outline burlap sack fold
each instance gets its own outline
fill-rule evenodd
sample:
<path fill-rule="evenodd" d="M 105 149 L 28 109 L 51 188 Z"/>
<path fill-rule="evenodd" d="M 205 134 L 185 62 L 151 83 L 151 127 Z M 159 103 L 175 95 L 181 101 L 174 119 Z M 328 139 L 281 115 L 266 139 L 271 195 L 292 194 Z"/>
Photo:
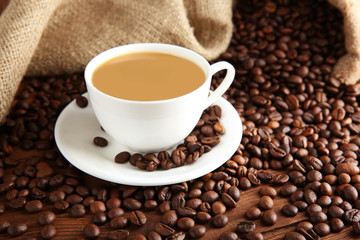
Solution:
<path fill-rule="evenodd" d="M 232 33 L 232 0 L 107 0 L 11 0 L 9 5 L 0 17 L 0 50 L 1 54 L 0 65 L 0 124 L 4 119 L 23 75 L 48 75 L 78 72 L 83 71 L 88 61 L 100 52 L 113 47 L 130 43 L 147 42 L 158 42 L 175 44 L 189 48 L 201 54 L 209 60 L 215 59 L 225 50 L 230 42 Z"/>
<path fill-rule="evenodd" d="M 332 75 L 340 80 L 345 83 L 349 84 L 353 84 L 360 80 L 360 0 L 327 0 L 334 6 L 342 13 L 343 17 L 344 25 L 345 47 L 347 54 L 341 57 L 336 64 L 333 70 Z"/>

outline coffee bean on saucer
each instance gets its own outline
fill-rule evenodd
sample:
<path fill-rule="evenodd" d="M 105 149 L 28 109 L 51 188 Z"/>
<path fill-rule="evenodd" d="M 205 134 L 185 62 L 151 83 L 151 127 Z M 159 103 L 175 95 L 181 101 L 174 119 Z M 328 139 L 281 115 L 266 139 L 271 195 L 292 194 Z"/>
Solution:
<path fill-rule="evenodd" d="M 80 108 L 84 108 L 88 106 L 88 102 L 87 98 L 83 96 L 80 96 L 76 98 L 76 103 Z"/>
<path fill-rule="evenodd" d="M 93 139 L 93 143 L 97 146 L 102 147 L 104 147 L 108 145 L 108 142 L 105 138 L 97 136 L 98 137 L 96 137 Z"/>
<path fill-rule="evenodd" d="M 115 162 L 118 163 L 125 163 L 129 160 L 131 156 L 129 152 L 125 151 L 118 153 L 115 157 Z"/>

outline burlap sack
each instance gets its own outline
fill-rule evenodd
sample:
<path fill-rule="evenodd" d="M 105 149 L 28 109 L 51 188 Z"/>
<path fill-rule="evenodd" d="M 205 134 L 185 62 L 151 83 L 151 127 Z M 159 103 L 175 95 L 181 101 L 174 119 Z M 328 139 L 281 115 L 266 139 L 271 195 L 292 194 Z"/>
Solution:
<path fill-rule="evenodd" d="M 3 121 L 23 75 L 47 75 L 78 72 L 83 71 L 88 61 L 97 54 L 107 49 L 128 43 L 147 42 L 155 42 L 170 43 L 186 47 L 196 51 L 209 60 L 216 58 L 221 53 L 225 51 L 231 39 L 232 31 L 232 0 L 73 0 L 11 0 L 8 6 L 0 17 L 0 50 L 1 54 L 0 65 L 0 123 Z"/>
<path fill-rule="evenodd" d="M 340 58 L 336 64 L 333 70 L 333 76 L 339 79 L 343 82 L 349 84 L 353 84 L 360 80 L 360 0 L 327 0 L 342 13 L 344 20 L 345 47 L 347 54 Z"/>

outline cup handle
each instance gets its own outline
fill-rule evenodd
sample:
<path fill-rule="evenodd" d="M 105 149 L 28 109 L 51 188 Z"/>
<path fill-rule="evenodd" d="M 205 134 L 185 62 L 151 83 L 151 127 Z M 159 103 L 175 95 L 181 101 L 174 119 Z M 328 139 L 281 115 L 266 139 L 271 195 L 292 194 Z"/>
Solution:
<path fill-rule="evenodd" d="M 226 91 L 229 88 L 233 81 L 235 76 L 235 69 L 230 63 L 223 61 L 212 64 L 210 67 L 210 75 L 212 76 L 217 72 L 223 70 L 227 70 L 226 75 L 221 83 L 216 89 L 216 90 L 211 93 L 206 102 L 205 105 L 204 109 L 208 108 L 208 107 L 221 97 Z"/>

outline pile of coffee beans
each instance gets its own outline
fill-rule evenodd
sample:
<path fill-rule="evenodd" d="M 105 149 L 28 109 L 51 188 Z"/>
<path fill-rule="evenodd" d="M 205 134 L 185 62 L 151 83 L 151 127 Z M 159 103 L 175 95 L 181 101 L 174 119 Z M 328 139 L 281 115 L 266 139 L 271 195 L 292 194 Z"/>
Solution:
<path fill-rule="evenodd" d="M 154 153 L 147 153 L 143 155 L 139 153 L 130 154 L 128 151 L 121 152 L 114 157 L 114 161 L 117 163 L 125 163 L 130 162 L 130 164 L 137 167 L 142 170 L 153 171 L 157 169 L 167 170 L 172 168 L 194 163 L 205 153 L 209 152 L 214 147 L 220 143 L 222 134 L 225 134 L 225 129 L 220 120 L 222 116 L 222 110 L 220 106 L 214 105 L 205 109 L 193 131 L 186 137 L 183 143 L 178 145 L 172 152 L 166 151 L 162 151 L 156 154 Z M 93 143 L 97 146 L 105 148 L 108 144 L 108 140 L 103 137 L 97 136 L 93 139 Z M 81 96 L 76 99 L 78 106 L 82 108 L 86 107 L 86 105 L 81 103 L 88 101 L 85 97 Z"/>
<path fill-rule="evenodd" d="M 62 234 L 56 220 L 65 216 L 82 219 L 82 236 L 87 238 L 126 239 L 193 239 L 200 238 L 228 240 L 241 238 L 251 240 L 268 238 L 270 226 L 275 232 L 280 219 L 286 218 L 290 225 L 278 237 L 288 240 L 301 239 L 319 239 L 330 234 L 343 234 L 347 237 L 360 234 L 360 201 L 358 197 L 360 189 L 360 177 L 358 164 L 360 140 L 360 109 L 359 104 L 360 84 L 346 85 L 330 75 L 335 63 L 345 53 L 341 14 L 324 0 L 291 1 L 287 0 L 251 0 L 239 2 L 234 10 L 234 31 L 230 46 L 217 61 L 224 60 L 231 62 L 236 68 L 236 79 L 224 97 L 236 108 L 243 122 L 243 139 L 234 155 L 218 169 L 198 179 L 171 185 L 151 187 L 138 187 L 107 183 L 95 184 L 87 181 L 88 176 L 74 168 L 59 152 L 54 143 L 54 126 L 58 115 L 67 104 L 76 98 L 79 106 L 86 107 L 88 102 L 79 96 L 86 91 L 84 81 L 80 74 L 47 78 L 26 78 L 21 85 L 7 120 L 0 129 L 0 234 L 9 238 L 19 236 L 30 237 L 31 223 L 12 220 L 7 213 L 36 214 L 38 220 L 36 224 L 42 230 L 35 236 L 49 239 Z M 254 205 L 243 204 L 241 196 L 256 190 L 258 199 Z M 222 76 L 222 72 L 211 81 L 214 88 L 221 82 Z M 276 201 L 281 198 L 287 201 L 277 212 Z M 290 220 L 300 215 L 304 216 L 300 222 Z M 122 153 L 117 159 L 128 158 L 127 154 Z"/>

